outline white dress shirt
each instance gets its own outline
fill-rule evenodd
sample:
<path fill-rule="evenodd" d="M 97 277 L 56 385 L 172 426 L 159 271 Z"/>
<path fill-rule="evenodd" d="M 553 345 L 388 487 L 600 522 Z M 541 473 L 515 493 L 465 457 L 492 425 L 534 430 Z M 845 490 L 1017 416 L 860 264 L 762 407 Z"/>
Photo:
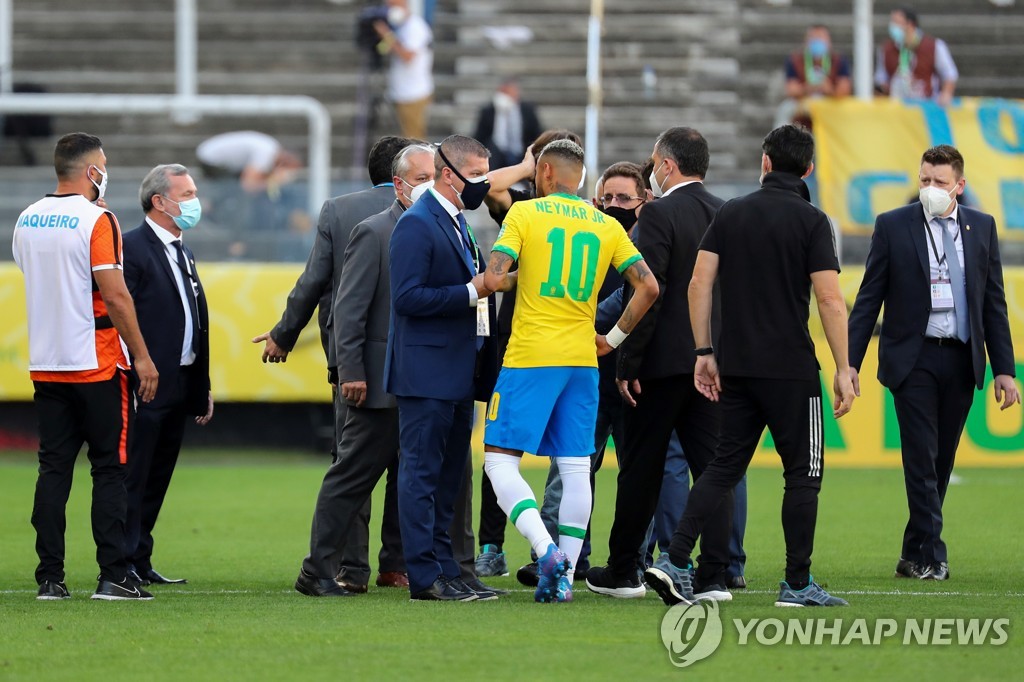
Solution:
<path fill-rule="evenodd" d="M 934 239 L 935 249 L 933 249 L 931 240 L 925 236 L 929 262 L 929 281 L 933 281 L 940 276 L 940 268 L 935 253 L 937 249 L 940 259 L 944 254 L 944 245 L 942 233 L 943 223 L 953 239 L 956 246 L 956 256 L 963 274 L 964 271 L 963 240 L 957 220 L 959 206 L 955 206 L 949 217 L 950 222 L 943 218 L 932 218 L 927 220 L 927 228 L 931 233 L 931 238 Z M 967 311 L 950 310 L 934 311 L 930 313 L 925 335 L 929 337 L 944 338 L 957 338 L 957 314 L 963 314 L 967 315 Z M 941 269 L 941 274 L 946 277 L 950 277 L 948 266 L 944 265 Z"/>
<path fill-rule="evenodd" d="M 663 191 L 663 194 L 661 198 L 663 198 L 671 194 L 671 193 L 684 186 L 696 183 L 703 183 L 699 180 L 693 180 L 681 182 Z"/>
<path fill-rule="evenodd" d="M 196 355 L 192 346 L 193 332 L 193 323 L 191 309 L 186 296 L 195 294 L 186 291 L 186 286 L 178 264 L 177 249 L 174 245 L 175 242 L 181 243 L 180 238 L 176 238 L 167 230 L 163 228 L 147 217 L 146 222 L 164 245 L 166 256 L 171 266 L 171 271 L 177 286 L 184 314 L 185 324 L 180 361 L 180 366 L 187 366 L 194 363 Z M 188 261 L 186 257 L 186 266 L 188 266 Z"/>

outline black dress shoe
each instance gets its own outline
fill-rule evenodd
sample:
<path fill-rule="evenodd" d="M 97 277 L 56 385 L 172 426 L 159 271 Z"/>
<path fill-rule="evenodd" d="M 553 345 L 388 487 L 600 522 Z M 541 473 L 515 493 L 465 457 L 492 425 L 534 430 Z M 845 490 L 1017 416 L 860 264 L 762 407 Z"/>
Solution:
<path fill-rule="evenodd" d="M 334 579 L 328 578 L 319 578 L 309 573 L 302 569 L 294 585 L 295 589 L 302 594 L 312 597 L 344 597 L 355 596 L 356 593 L 343 589 Z"/>
<path fill-rule="evenodd" d="M 428 588 L 411 594 L 410 599 L 415 600 L 438 601 L 472 601 L 477 599 L 477 595 L 471 591 L 467 592 L 459 589 L 452 585 L 445 577 L 439 576 Z"/>
<path fill-rule="evenodd" d="M 497 592 L 484 585 L 479 579 L 475 578 L 468 582 L 459 577 L 449 581 L 452 586 L 463 591 L 468 591 L 476 595 L 478 601 L 490 601 L 497 600 L 498 596 Z"/>
<path fill-rule="evenodd" d="M 508 594 L 508 591 L 487 585 L 478 578 L 474 578 L 469 580 L 464 581 L 469 588 L 476 592 L 486 591 L 487 592 L 491 592 L 499 596 Z"/>
<path fill-rule="evenodd" d="M 938 562 L 928 566 L 921 577 L 924 580 L 929 580 L 944 581 L 949 579 L 949 570 L 947 562 Z"/>
<path fill-rule="evenodd" d="M 150 569 L 141 575 L 142 579 L 149 582 L 142 584 L 187 584 L 188 580 L 186 579 L 170 579 L 163 576 L 153 569 Z"/>
<path fill-rule="evenodd" d="M 927 570 L 927 566 L 914 561 L 908 560 L 901 557 L 897 564 L 895 571 L 895 577 L 900 578 L 910 578 L 919 579 L 923 578 Z"/>

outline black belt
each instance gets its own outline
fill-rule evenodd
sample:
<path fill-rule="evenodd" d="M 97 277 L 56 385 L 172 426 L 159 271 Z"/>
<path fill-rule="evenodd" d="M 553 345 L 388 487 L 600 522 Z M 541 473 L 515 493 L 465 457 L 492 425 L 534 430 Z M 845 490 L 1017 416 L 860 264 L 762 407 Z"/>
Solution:
<path fill-rule="evenodd" d="M 941 347 L 945 346 L 954 347 L 965 347 L 968 345 L 956 338 L 950 337 L 925 337 L 925 341 L 932 344 L 937 345 Z"/>

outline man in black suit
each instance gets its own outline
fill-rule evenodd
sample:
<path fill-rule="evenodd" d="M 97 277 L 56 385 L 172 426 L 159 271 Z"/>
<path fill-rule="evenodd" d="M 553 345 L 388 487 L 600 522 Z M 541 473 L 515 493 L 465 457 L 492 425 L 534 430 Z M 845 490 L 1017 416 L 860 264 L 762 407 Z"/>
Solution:
<path fill-rule="evenodd" d="M 304 270 L 289 295 L 281 319 L 272 330 L 254 338 L 253 343 L 264 342 L 263 362 L 284 363 L 318 304 L 321 342 L 326 356 L 335 409 L 335 431 L 332 448 L 332 461 L 336 461 L 338 444 L 347 413 L 346 405 L 337 392 L 337 362 L 333 336 L 333 298 L 338 289 L 343 268 L 345 252 L 353 227 L 365 219 L 389 208 L 395 200 L 391 166 L 395 156 L 413 141 L 402 137 L 386 136 L 379 139 L 370 150 L 367 163 L 372 188 L 333 198 L 325 202 L 319 218 L 316 238 Z M 404 587 L 405 579 L 397 517 L 397 494 L 392 474 L 386 489 L 379 566 L 385 584 Z M 337 576 L 349 589 L 364 592 L 370 576 L 368 554 L 370 503 L 368 499 L 350 536 L 343 544 L 342 571 Z"/>
<path fill-rule="evenodd" d="M 388 252 L 391 234 L 398 219 L 410 204 L 413 188 L 434 179 L 434 149 L 420 144 L 406 147 L 394 160 L 393 171 L 395 201 L 384 211 L 368 218 L 354 227 L 345 253 L 344 266 L 334 304 L 334 340 L 337 351 L 340 396 L 347 404 L 347 416 L 340 437 L 338 457 L 326 473 L 317 501 L 312 527 L 310 548 L 295 586 L 298 591 L 309 596 L 346 596 L 355 593 L 334 581 L 342 559 L 341 549 L 362 508 L 385 470 L 393 479 L 398 459 L 398 410 L 395 398 L 386 393 L 383 380 L 391 308 Z"/>
<path fill-rule="evenodd" d="M 140 226 L 124 235 L 124 277 L 135 304 L 140 328 L 162 380 L 152 402 L 138 401 L 136 418 L 129 432 L 128 445 L 126 553 L 141 584 L 184 583 L 185 579 L 168 579 L 152 568 L 153 531 L 180 452 L 187 416 L 194 416 L 197 424 L 204 425 L 212 418 L 214 407 L 210 389 L 207 303 L 191 250 L 183 244 L 182 233 L 196 226 L 202 214 L 195 184 L 184 165 L 171 164 L 154 167 L 143 180 L 140 190 L 140 201 L 146 217 Z"/>
<path fill-rule="evenodd" d="M 946 546 L 941 537 L 943 522 L 942 507 L 960 438 L 976 389 L 984 388 L 987 349 L 992 368 L 994 396 L 1004 410 L 1021 399 L 1014 381 L 1015 363 L 1007 315 L 996 226 L 993 217 L 957 203 L 965 185 L 963 157 L 956 148 L 942 144 L 923 153 L 919 175 L 921 201 L 878 215 L 863 278 L 849 321 L 851 376 L 859 392 L 858 373 L 882 304 L 886 307 L 880 335 L 878 379 L 892 392 L 900 430 L 909 515 L 895 576 L 945 581 L 949 575 Z"/>
<path fill-rule="evenodd" d="M 541 134 L 542 129 L 535 105 L 521 100 L 521 92 L 519 82 L 513 77 L 502 82 L 491 101 L 480 109 L 474 137 L 485 145 L 492 154 L 492 167 L 499 168 L 516 165 L 521 161 L 527 148 Z"/>
<path fill-rule="evenodd" d="M 609 539 L 609 566 L 590 570 L 586 584 L 593 591 L 615 597 L 642 597 L 646 592 L 638 574 L 643 567 L 640 548 L 656 508 L 664 474 L 666 453 L 673 430 L 678 436 L 694 478 L 699 478 L 712 458 L 718 436 L 719 408 L 697 392 L 693 379 L 695 355 L 686 294 L 701 240 L 722 202 L 702 185 L 710 161 L 707 140 L 693 128 L 678 127 L 665 130 L 654 145 L 651 185 L 657 200 L 647 204 L 635 229 L 634 240 L 661 286 L 661 297 L 619 349 L 617 379 L 620 394 L 629 406 L 625 414 L 625 446 L 621 454 L 614 522 Z M 703 533 L 700 565 L 697 574 L 698 589 L 711 595 L 728 596 L 726 570 L 729 564 L 729 538 L 733 501 L 731 491 Z M 717 309 L 713 328 L 718 331 Z"/>

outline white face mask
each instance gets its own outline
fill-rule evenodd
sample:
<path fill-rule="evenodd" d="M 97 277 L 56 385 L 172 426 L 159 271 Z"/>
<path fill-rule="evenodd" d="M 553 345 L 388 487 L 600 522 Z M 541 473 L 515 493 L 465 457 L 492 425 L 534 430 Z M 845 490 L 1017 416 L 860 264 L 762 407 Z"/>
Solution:
<path fill-rule="evenodd" d="M 396 27 L 404 23 L 408 16 L 408 10 L 402 7 L 393 6 L 388 9 L 387 16 L 388 23 L 393 27 Z"/>
<path fill-rule="evenodd" d="M 664 191 L 662 187 L 658 182 L 656 178 L 657 173 L 665 163 L 664 159 L 661 164 L 650 173 L 649 180 L 655 198 L 659 198 L 664 195 Z"/>
<path fill-rule="evenodd" d="M 517 104 L 516 100 L 506 93 L 502 92 L 496 92 L 493 98 L 493 103 L 497 111 L 507 111 L 512 109 Z"/>
<path fill-rule="evenodd" d="M 434 180 L 429 180 L 413 187 L 409 196 L 410 200 L 414 203 L 428 190 L 434 186 Z"/>
<path fill-rule="evenodd" d="M 954 187 L 950 192 L 934 186 L 928 186 L 920 189 L 919 196 L 922 205 L 926 214 L 932 217 L 940 216 L 944 215 L 954 201 L 952 194 L 958 188 Z"/>
<path fill-rule="evenodd" d="M 96 201 L 104 198 L 108 180 L 108 173 L 100 169 L 96 165 L 91 165 L 90 168 L 94 169 L 101 174 L 101 180 L 98 184 L 93 180 L 91 174 L 88 176 L 91 183 L 98 189 L 98 195 Z"/>
<path fill-rule="evenodd" d="M 585 185 L 586 177 L 586 169 L 585 165 L 582 169 L 582 175 L 579 183 L 577 188 L 577 192 L 581 191 Z"/>

